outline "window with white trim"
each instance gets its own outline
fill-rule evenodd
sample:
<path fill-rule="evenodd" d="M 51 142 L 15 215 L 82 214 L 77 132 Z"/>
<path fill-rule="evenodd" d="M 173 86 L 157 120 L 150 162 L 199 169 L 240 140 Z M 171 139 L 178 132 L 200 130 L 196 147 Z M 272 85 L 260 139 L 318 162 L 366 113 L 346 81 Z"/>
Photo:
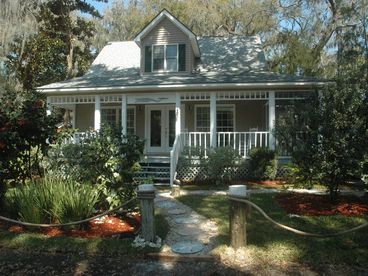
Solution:
<path fill-rule="evenodd" d="M 231 105 L 218 105 L 216 114 L 217 126 L 217 132 L 233 132 L 235 129 L 235 106 Z M 210 107 L 203 105 L 197 105 L 195 108 L 195 121 L 196 131 L 201 132 L 210 132 Z"/>
<path fill-rule="evenodd" d="M 210 107 L 208 106 L 196 106 L 196 131 L 201 132 L 209 132 L 210 130 Z"/>
<path fill-rule="evenodd" d="M 152 48 L 152 71 L 160 71 L 177 72 L 178 70 L 178 46 L 179 45 L 176 44 L 172 45 L 153 45 Z"/>
<path fill-rule="evenodd" d="M 105 124 L 116 124 L 116 110 L 114 109 L 107 109 L 103 108 L 101 111 L 101 122 Z"/>
<path fill-rule="evenodd" d="M 121 126 L 121 108 L 119 107 L 107 106 L 109 107 L 102 107 L 101 112 L 101 119 L 102 123 L 115 125 L 117 126 Z M 135 134 L 135 107 L 128 107 L 127 112 L 127 133 L 130 134 Z"/>
<path fill-rule="evenodd" d="M 217 131 L 220 132 L 230 132 L 234 131 L 234 107 L 227 107 L 223 106 L 225 107 L 219 107 L 217 111 Z"/>

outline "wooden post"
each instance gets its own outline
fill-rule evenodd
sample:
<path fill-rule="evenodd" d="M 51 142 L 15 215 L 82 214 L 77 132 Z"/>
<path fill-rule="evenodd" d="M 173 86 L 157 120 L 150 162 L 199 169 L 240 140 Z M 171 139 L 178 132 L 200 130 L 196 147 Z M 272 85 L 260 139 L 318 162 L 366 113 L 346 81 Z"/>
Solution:
<path fill-rule="evenodd" d="M 155 232 L 154 211 L 154 207 L 155 189 L 153 184 L 143 184 L 138 186 L 137 196 L 140 201 L 141 219 L 142 238 L 146 241 L 155 242 Z"/>
<path fill-rule="evenodd" d="M 241 247 L 245 247 L 247 242 L 246 233 L 246 224 L 247 212 L 248 204 L 231 199 L 232 197 L 235 198 L 246 199 L 246 194 L 247 194 L 245 185 L 229 185 L 229 191 L 228 196 L 229 194 L 230 212 L 230 225 L 231 245 L 235 250 Z"/>

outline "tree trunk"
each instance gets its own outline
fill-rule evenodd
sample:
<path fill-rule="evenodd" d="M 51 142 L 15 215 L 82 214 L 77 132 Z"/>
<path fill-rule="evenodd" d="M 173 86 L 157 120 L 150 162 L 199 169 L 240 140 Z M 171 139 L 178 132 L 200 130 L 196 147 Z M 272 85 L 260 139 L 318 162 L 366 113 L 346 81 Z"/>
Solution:
<path fill-rule="evenodd" d="M 0 213 L 3 213 L 3 209 L 5 204 L 4 205 L 5 201 L 6 185 L 5 180 L 1 178 L 0 181 Z"/>
<path fill-rule="evenodd" d="M 67 70 L 66 79 L 69 79 L 73 77 L 73 67 L 74 51 L 74 47 L 73 38 L 71 35 L 69 38 L 69 52 L 66 58 L 67 60 Z"/>
<path fill-rule="evenodd" d="M 337 185 L 335 181 L 329 184 L 329 189 L 330 201 L 332 202 L 336 202 L 336 201 L 338 197 L 338 183 Z"/>

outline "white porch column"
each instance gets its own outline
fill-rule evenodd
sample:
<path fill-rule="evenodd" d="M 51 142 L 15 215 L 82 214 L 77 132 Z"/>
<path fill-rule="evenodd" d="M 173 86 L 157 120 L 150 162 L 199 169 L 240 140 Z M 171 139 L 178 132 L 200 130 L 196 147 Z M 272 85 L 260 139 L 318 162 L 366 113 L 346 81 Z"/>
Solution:
<path fill-rule="evenodd" d="M 72 128 L 76 128 L 76 104 L 74 104 L 72 108 L 72 123 L 71 121 L 72 125 Z"/>
<path fill-rule="evenodd" d="M 94 129 L 95 131 L 99 131 L 101 126 L 101 106 L 100 95 L 96 95 L 95 98 L 95 102 L 94 119 Z"/>
<path fill-rule="evenodd" d="M 275 150 L 276 146 L 276 142 L 275 137 L 273 133 L 275 126 L 275 92 L 273 91 L 271 91 L 267 94 L 269 94 L 268 103 L 269 113 L 268 111 L 269 131 L 269 148 L 273 150 Z"/>
<path fill-rule="evenodd" d="M 122 133 L 123 135 L 127 135 L 127 96 L 124 94 L 122 94 L 121 97 L 121 114 L 122 122 L 121 120 Z"/>
<path fill-rule="evenodd" d="M 217 122 L 216 113 L 217 115 L 216 106 L 216 92 L 211 92 L 210 97 L 210 146 L 214 148 L 215 147 L 217 146 L 217 142 L 216 135 L 217 135 L 216 131 L 217 125 L 216 126 Z"/>
<path fill-rule="evenodd" d="M 175 113 L 176 117 L 175 124 L 175 136 L 176 136 L 180 135 L 181 131 L 181 97 L 180 93 L 176 93 L 175 106 Z"/>
<path fill-rule="evenodd" d="M 51 105 L 51 101 L 49 97 L 47 97 L 46 100 L 46 114 L 47 116 L 51 115 L 51 111 L 52 113 L 51 109 L 52 109 Z"/>

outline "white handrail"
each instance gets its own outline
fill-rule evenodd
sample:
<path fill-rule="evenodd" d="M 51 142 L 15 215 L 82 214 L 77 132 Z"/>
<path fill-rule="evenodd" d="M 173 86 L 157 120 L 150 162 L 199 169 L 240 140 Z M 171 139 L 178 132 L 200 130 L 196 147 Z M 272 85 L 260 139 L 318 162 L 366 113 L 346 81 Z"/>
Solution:
<path fill-rule="evenodd" d="M 89 131 L 87 132 L 74 132 L 72 136 L 70 138 L 66 138 L 64 141 L 65 144 L 77 144 L 82 143 L 85 139 L 93 137 L 95 137 L 96 133 L 97 132 Z"/>
<path fill-rule="evenodd" d="M 241 156 L 245 158 L 249 156 L 249 150 L 255 147 L 269 147 L 269 131 L 249 131 L 247 132 L 217 132 L 216 139 L 217 137 L 217 147 L 224 147 L 228 146 L 238 151 Z M 207 149 L 210 148 L 209 142 L 210 132 L 182 132 L 183 141 L 183 145 L 189 147 L 189 155 L 191 155 L 191 148 L 196 147 L 202 147 L 204 151 L 205 156 L 207 156 Z"/>
<path fill-rule="evenodd" d="M 226 146 L 231 147 L 238 151 L 239 155 L 245 158 L 249 156 L 249 152 L 252 148 L 259 147 L 269 147 L 269 131 L 251 131 L 247 132 L 217 132 L 217 146 Z"/>
<path fill-rule="evenodd" d="M 179 134 L 178 136 L 177 134 L 172 148 L 170 152 L 170 186 L 172 187 L 174 180 L 176 176 L 176 170 L 180 153 L 182 148 L 181 135 Z"/>
<path fill-rule="evenodd" d="M 206 158 L 207 154 L 207 149 L 210 148 L 210 132 L 185 132 L 181 133 L 183 141 L 182 142 L 183 146 L 188 146 L 190 156 L 192 154 L 191 149 L 194 147 L 199 147 L 203 148 L 204 154 Z"/>

